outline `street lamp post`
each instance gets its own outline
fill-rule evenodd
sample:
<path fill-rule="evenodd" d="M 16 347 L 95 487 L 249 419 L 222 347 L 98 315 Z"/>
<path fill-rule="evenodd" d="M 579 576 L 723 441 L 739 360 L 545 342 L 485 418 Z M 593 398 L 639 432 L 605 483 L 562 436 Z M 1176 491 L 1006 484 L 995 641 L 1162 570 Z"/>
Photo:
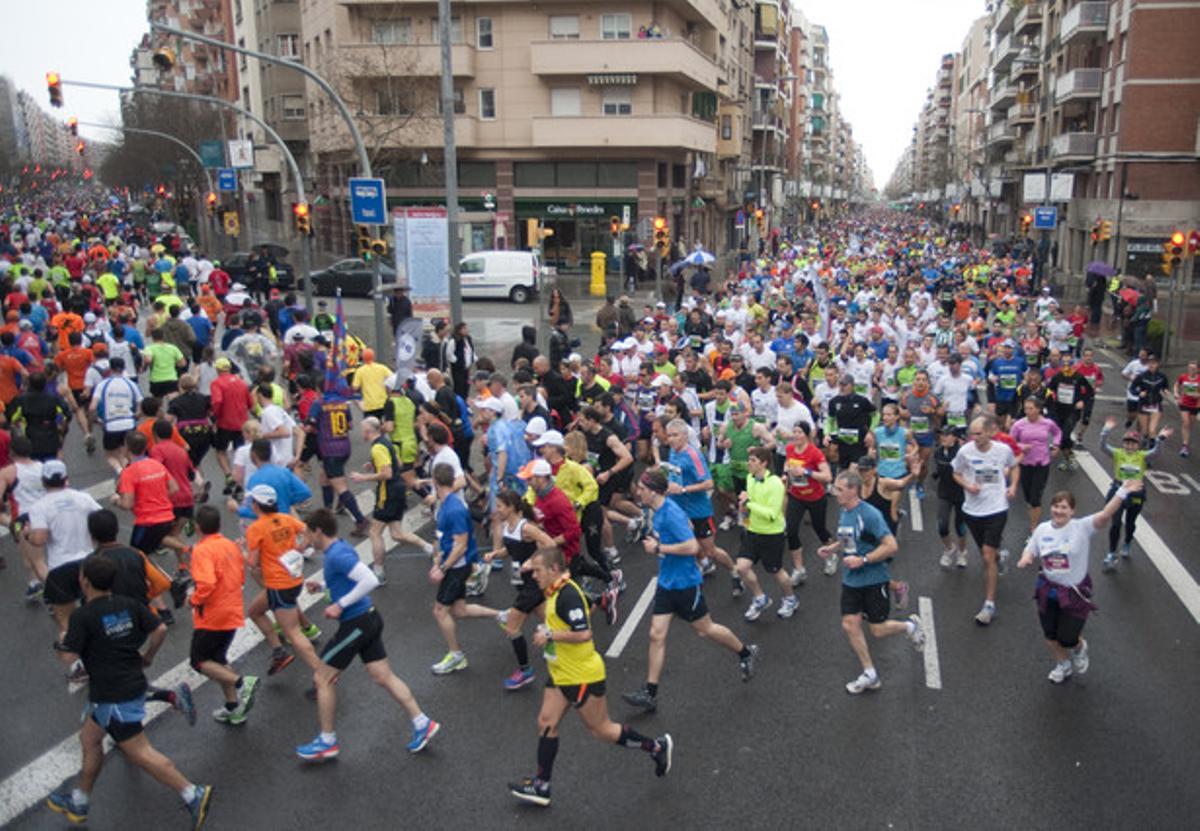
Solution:
<path fill-rule="evenodd" d="M 347 106 L 327 80 L 315 71 L 301 63 L 177 28 L 155 21 L 150 21 L 151 29 L 186 40 L 202 43 L 295 70 L 314 82 L 331 100 L 347 125 L 358 158 L 361 174 L 365 177 L 372 177 L 371 164 L 360 132 Z M 389 341 L 385 327 L 384 306 L 382 302 L 382 279 L 380 258 L 373 258 L 374 318 L 377 350 L 382 351 L 388 348 Z"/>
<path fill-rule="evenodd" d="M 458 190 L 457 159 L 454 118 L 454 99 L 452 57 L 450 0 L 438 0 L 438 26 L 440 46 L 441 76 L 441 92 L 444 144 L 444 174 L 446 194 L 448 246 L 448 275 L 451 322 L 455 326 L 462 321 L 462 299 L 459 273 L 460 243 L 458 232 Z"/>

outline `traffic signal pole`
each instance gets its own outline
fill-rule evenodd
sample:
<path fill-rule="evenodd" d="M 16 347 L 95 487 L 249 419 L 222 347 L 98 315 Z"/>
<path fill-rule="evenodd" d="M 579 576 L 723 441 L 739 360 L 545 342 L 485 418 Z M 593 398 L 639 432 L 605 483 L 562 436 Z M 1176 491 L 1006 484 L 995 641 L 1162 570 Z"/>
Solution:
<path fill-rule="evenodd" d="M 457 326 L 462 320 L 462 299 L 459 269 L 460 253 L 460 241 L 458 231 L 458 215 L 459 211 L 456 143 L 455 139 L 450 0 L 438 0 L 438 25 L 440 48 L 441 87 L 444 145 L 444 174 L 446 193 L 448 248 L 447 270 L 451 320 L 452 326 Z M 540 306 L 540 300 L 535 298 L 534 303 Z"/>

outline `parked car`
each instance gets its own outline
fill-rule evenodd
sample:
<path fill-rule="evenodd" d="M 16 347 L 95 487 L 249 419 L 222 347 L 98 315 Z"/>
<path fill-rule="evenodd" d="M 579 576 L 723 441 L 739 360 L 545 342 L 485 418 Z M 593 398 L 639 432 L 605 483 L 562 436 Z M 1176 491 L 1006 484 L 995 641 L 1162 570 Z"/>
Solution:
<path fill-rule="evenodd" d="M 370 297 L 374 284 L 374 264 L 357 258 L 339 260 L 326 268 L 312 272 L 311 277 L 314 294 L 321 296 L 335 296 L 337 288 L 341 288 L 343 297 Z M 394 283 L 396 278 L 395 269 L 385 261 L 380 263 L 381 277 L 383 283 Z"/>
<path fill-rule="evenodd" d="M 475 252 L 461 259 L 459 270 L 463 298 L 507 298 L 517 303 L 526 303 L 538 292 L 541 274 L 541 265 L 538 256 L 529 251 L 496 250 Z"/>
<path fill-rule="evenodd" d="M 268 248 L 275 261 L 278 279 L 278 287 L 282 290 L 290 290 L 297 284 L 293 267 L 285 260 L 289 253 L 288 248 L 275 244 L 269 244 Z M 232 282 L 238 282 L 248 286 L 247 265 L 251 252 L 237 252 L 220 260 L 222 267 L 230 276 Z M 256 246 L 255 252 L 262 250 Z"/>

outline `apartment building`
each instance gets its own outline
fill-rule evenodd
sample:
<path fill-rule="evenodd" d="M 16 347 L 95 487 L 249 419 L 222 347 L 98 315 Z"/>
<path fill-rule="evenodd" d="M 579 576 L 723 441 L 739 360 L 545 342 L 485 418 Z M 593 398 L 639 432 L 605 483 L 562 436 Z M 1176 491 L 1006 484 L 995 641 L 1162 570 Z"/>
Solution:
<path fill-rule="evenodd" d="M 232 101 L 239 97 L 236 68 L 224 50 L 151 32 L 144 36 L 130 57 L 135 85 L 160 87 L 176 91 L 218 97 Z M 147 0 L 147 19 L 230 42 L 233 31 L 230 0 Z M 178 69 L 168 74 L 160 74 L 151 61 L 154 50 L 166 46 L 175 52 Z"/>

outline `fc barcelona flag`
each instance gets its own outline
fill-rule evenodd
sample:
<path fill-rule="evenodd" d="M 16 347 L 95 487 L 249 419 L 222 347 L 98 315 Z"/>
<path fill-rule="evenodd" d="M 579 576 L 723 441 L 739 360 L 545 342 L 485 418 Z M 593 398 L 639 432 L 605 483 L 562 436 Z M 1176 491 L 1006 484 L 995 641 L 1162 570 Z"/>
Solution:
<path fill-rule="evenodd" d="M 335 396 L 345 399 L 355 397 L 346 377 L 347 362 L 345 358 L 344 345 L 347 339 L 341 289 L 337 288 L 336 309 L 334 326 L 332 330 L 333 341 L 327 357 L 324 389 L 326 396 Z"/>

